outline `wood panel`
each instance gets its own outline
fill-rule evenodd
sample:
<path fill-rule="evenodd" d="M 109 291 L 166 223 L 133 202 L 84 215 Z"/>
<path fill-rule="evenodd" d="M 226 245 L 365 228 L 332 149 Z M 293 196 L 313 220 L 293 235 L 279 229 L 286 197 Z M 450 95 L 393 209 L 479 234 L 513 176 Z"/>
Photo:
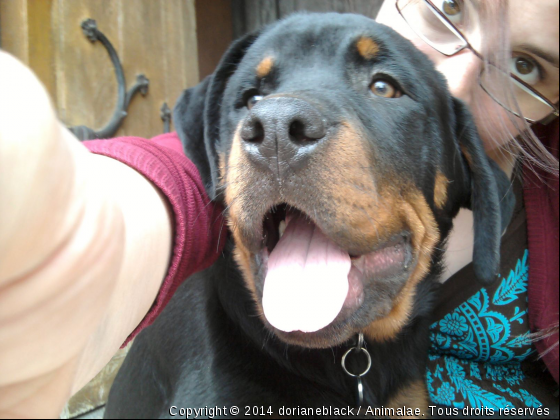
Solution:
<path fill-rule="evenodd" d="M 10 52 L 26 64 L 29 62 L 29 41 L 27 19 L 27 2 L 23 1 L 12 1 L 0 0 L 0 27 L 2 31 L 0 34 L 2 38 L 1 41 L 2 48 Z"/>
<path fill-rule="evenodd" d="M 87 17 L 96 20 L 98 27 L 112 43 L 120 56 L 122 51 L 121 44 L 122 39 L 119 35 L 119 3 L 112 1 L 77 1 L 55 0 L 52 17 L 53 27 L 57 28 L 54 34 L 56 47 L 55 53 L 57 88 L 57 105 L 59 116 L 66 125 L 85 125 L 95 128 L 102 127 L 111 117 L 115 108 L 117 87 L 113 68 L 106 51 L 100 42 L 91 43 L 84 35 L 80 25 Z"/>
<path fill-rule="evenodd" d="M 233 16 L 233 25 L 234 37 L 237 38 L 247 33 L 252 32 L 261 28 L 267 24 L 274 22 L 280 18 L 278 4 L 277 0 L 232 0 Z"/>
<path fill-rule="evenodd" d="M 164 40 L 164 31 L 160 30 L 163 26 L 162 6 L 160 2 L 126 1 L 119 0 L 120 12 L 122 19 L 119 35 L 121 46 L 120 55 L 128 85 L 134 82 L 138 74 L 144 74 L 150 79 L 149 92 L 149 97 L 144 98 L 138 95 L 132 101 L 129 108 L 128 114 L 146 116 L 159 114 L 159 105 L 150 98 L 163 98 L 165 91 L 166 59 L 165 54 L 166 46 Z M 151 134 L 151 123 L 149 119 L 140 118 L 140 121 L 126 118 L 122 129 L 123 135 L 133 135 L 134 131 Z M 155 29 L 150 31 L 143 30 L 144 27 Z"/>
<path fill-rule="evenodd" d="M 219 62 L 223 54 L 227 49 L 233 40 L 232 5 L 232 0 L 196 0 L 197 37 L 199 56 L 199 68 L 200 78 L 202 79 L 211 74 Z"/>
<path fill-rule="evenodd" d="M 164 51 L 171 51 L 165 54 L 165 75 L 164 98 L 166 98 L 169 107 L 173 108 L 179 96 L 185 88 L 195 86 L 202 79 L 199 71 L 198 52 L 196 8 L 194 0 L 187 1 L 162 1 L 163 25 L 161 29 L 163 33 L 165 46 Z M 172 27 L 180 28 L 177 34 L 167 29 Z"/>
<path fill-rule="evenodd" d="M 362 14 L 374 19 L 382 4 L 383 0 L 282 0 L 278 2 L 280 15 L 283 16 L 298 11 L 305 10 L 315 12 L 326 12 L 331 11 L 343 13 L 353 13 Z"/>
<path fill-rule="evenodd" d="M 52 7 L 52 0 L 0 0 L 0 32 L 2 48 L 12 53 L 36 72 L 56 103 L 56 79 L 54 69 L 54 41 L 52 35 L 51 21 L 49 18 Z"/>
<path fill-rule="evenodd" d="M 53 4 L 53 0 L 28 0 L 28 5 L 27 9 L 28 17 L 29 44 L 28 51 L 29 66 L 35 70 L 38 74 L 41 74 L 42 80 L 48 91 L 52 92 L 53 99 L 56 103 L 57 97 L 55 87 L 56 83 L 54 53 L 55 48 L 52 27 L 52 20 L 44 17 L 51 15 L 49 14 Z"/>
<path fill-rule="evenodd" d="M 273 22 L 295 12 L 301 11 L 322 12 L 327 12 L 331 11 L 343 13 L 356 13 L 365 15 L 372 18 L 376 17 L 383 0 L 233 0 L 232 4 L 233 10 L 234 37 L 238 37 L 246 33 L 254 31 L 269 23 Z"/>

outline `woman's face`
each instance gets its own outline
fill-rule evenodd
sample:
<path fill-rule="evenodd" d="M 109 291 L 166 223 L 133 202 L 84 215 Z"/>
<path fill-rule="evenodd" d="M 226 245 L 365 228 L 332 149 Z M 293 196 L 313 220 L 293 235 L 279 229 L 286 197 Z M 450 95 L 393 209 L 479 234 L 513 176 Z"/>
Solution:
<path fill-rule="evenodd" d="M 509 0 L 509 6 L 512 58 L 510 71 L 541 92 L 546 93 L 547 98 L 556 103 L 558 99 L 559 23 L 559 0 L 540 0 L 536 2 L 529 2 L 525 0 Z M 452 94 L 466 102 L 471 108 L 487 150 L 491 151 L 509 141 L 511 134 L 518 134 L 507 113 L 478 85 L 483 63 L 472 51 L 466 49 L 451 57 L 444 56 L 419 38 L 397 11 L 394 0 L 385 0 L 376 20 L 391 27 L 411 41 L 434 61 L 438 70 L 444 74 L 447 79 Z M 453 13 L 450 20 L 460 26 L 461 15 L 474 10 L 473 3 L 465 3 L 474 0 L 431 0 L 440 9 Z M 467 28 L 461 28 L 472 46 L 478 51 L 482 51 L 480 32 L 475 25 L 469 24 Z M 500 120 L 507 121 L 507 124 L 492 123 Z"/>

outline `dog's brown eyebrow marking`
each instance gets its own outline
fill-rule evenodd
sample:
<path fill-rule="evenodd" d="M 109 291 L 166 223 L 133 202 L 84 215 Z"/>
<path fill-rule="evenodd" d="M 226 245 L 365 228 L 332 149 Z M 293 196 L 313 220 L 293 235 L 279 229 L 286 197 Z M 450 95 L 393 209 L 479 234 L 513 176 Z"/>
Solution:
<path fill-rule="evenodd" d="M 274 65 L 274 58 L 270 56 L 269 56 L 265 58 L 264 58 L 259 64 L 256 69 L 257 76 L 260 78 L 263 78 L 269 75 Z"/>
<path fill-rule="evenodd" d="M 356 45 L 359 53 L 365 59 L 369 60 L 375 57 L 379 51 L 379 46 L 373 39 L 364 36 L 359 39 Z"/>

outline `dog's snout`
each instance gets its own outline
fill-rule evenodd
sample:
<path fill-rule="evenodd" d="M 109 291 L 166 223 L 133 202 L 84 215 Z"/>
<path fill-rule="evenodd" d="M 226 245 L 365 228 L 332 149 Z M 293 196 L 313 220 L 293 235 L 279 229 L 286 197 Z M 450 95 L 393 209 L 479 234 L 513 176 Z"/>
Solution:
<path fill-rule="evenodd" d="M 276 161 L 296 164 L 313 151 L 311 146 L 326 136 L 327 128 L 326 123 L 321 113 L 310 103 L 301 99 L 289 97 L 276 97 L 263 100 L 256 104 L 244 121 L 240 133 L 242 140 L 252 147 L 247 148 L 249 156 L 262 163 L 272 157 Z"/>

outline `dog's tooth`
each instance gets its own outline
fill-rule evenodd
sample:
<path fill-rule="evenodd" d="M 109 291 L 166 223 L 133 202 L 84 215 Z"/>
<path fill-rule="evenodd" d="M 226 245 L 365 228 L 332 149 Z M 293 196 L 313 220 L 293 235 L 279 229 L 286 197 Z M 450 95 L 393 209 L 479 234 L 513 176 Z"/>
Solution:
<path fill-rule="evenodd" d="M 280 238 L 282 237 L 286 228 L 286 224 L 285 220 L 284 220 L 280 222 L 279 227 L 279 234 Z"/>

